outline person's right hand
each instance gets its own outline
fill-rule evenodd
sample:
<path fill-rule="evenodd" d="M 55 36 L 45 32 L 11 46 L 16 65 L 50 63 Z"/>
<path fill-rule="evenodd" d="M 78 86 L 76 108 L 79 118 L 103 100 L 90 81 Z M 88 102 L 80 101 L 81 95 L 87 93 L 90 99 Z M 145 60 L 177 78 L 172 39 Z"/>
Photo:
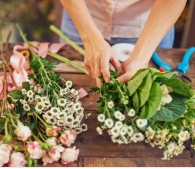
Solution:
<path fill-rule="evenodd" d="M 99 40 L 87 41 L 84 44 L 85 50 L 85 54 L 84 63 L 85 67 L 89 73 L 96 81 L 97 86 L 100 87 L 101 85 L 101 80 L 98 78 L 102 73 L 105 81 L 105 82 L 109 82 L 110 78 L 109 62 L 110 63 L 111 63 L 115 69 L 116 70 L 120 70 L 121 72 L 121 65 L 120 63 L 112 51 L 110 45 L 102 38 L 99 39 Z"/>

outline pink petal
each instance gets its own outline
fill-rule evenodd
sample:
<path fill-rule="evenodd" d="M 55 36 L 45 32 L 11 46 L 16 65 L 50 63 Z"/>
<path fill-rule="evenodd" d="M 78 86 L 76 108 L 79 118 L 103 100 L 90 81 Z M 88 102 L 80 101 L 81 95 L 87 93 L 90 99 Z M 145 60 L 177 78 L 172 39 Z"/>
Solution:
<path fill-rule="evenodd" d="M 13 72 L 13 76 L 16 83 L 18 87 L 21 87 L 23 82 L 27 81 L 26 80 L 26 77 L 23 73 L 23 72 L 16 73 L 18 72 L 14 70 Z"/>
<path fill-rule="evenodd" d="M 42 57 L 43 58 L 45 58 L 47 55 L 49 47 L 49 43 L 40 43 L 39 48 L 38 55 Z"/>
<path fill-rule="evenodd" d="M 13 49 L 13 53 L 16 54 L 14 53 L 19 51 L 17 50 L 23 50 L 28 49 L 28 46 L 22 45 L 24 46 L 19 45 L 15 45 Z"/>
<path fill-rule="evenodd" d="M 82 88 L 78 90 L 79 95 L 79 99 L 80 99 L 88 95 L 88 93 Z"/>
<path fill-rule="evenodd" d="M 49 50 L 49 51 L 53 53 L 57 53 L 64 45 L 65 47 L 65 44 L 55 43 L 54 43 L 50 45 Z"/>

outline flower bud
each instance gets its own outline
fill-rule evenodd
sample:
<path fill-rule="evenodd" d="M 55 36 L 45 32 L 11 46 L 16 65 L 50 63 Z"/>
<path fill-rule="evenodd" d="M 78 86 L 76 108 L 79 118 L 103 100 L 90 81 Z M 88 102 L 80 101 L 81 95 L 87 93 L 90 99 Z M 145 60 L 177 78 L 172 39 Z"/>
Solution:
<path fill-rule="evenodd" d="M 22 151 L 23 149 L 21 145 L 15 145 L 14 148 L 15 151 Z"/>
<path fill-rule="evenodd" d="M 27 165 L 28 167 L 32 167 L 33 161 L 32 159 L 28 158 L 27 161 Z"/>
<path fill-rule="evenodd" d="M 49 149 L 49 147 L 47 143 L 45 143 L 41 142 L 40 144 L 42 149 L 48 151 Z"/>
<path fill-rule="evenodd" d="M 33 161 L 33 167 L 36 167 L 38 162 L 37 158 L 36 160 L 35 158 Z"/>
<path fill-rule="evenodd" d="M 5 143 L 9 143 L 11 140 L 12 139 L 11 135 L 7 134 L 5 134 L 5 137 L 4 135 L 3 139 Z"/>

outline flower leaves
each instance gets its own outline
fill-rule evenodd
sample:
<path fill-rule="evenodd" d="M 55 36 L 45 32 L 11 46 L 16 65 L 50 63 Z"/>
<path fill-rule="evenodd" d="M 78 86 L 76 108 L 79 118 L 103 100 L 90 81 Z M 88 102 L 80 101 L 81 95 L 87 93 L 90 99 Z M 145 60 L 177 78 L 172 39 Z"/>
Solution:
<path fill-rule="evenodd" d="M 14 99 L 23 99 L 23 96 L 22 91 L 18 90 L 14 90 L 10 92 L 10 96 Z"/>

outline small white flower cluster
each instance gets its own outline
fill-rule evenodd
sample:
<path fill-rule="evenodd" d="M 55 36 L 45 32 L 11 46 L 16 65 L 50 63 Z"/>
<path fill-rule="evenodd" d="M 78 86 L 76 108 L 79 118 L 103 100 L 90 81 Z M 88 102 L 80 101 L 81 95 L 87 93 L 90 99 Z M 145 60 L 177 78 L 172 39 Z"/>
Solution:
<path fill-rule="evenodd" d="M 126 114 L 128 115 L 127 118 L 124 114 L 119 111 L 116 111 L 115 110 L 113 119 L 111 118 L 105 118 L 107 117 L 103 114 L 99 114 L 97 118 L 98 120 L 102 125 L 101 127 L 97 127 L 96 129 L 97 131 L 100 135 L 103 134 L 103 130 L 108 129 L 108 133 L 111 137 L 112 142 L 120 144 L 127 144 L 132 142 L 136 143 L 144 140 L 144 135 L 140 132 L 135 132 L 138 130 L 135 130 L 132 126 L 128 124 L 126 120 L 129 118 L 136 116 L 134 115 L 136 114 L 134 109 L 130 109 L 128 113 Z M 141 128 L 147 125 L 147 120 L 145 119 L 137 119 L 136 123 L 138 128 Z M 108 107 L 111 108 L 115 105 L 111 102 L 107 103 L 109 104 Z"/>
<path fill-rule="evenodd" d="M 165 156 L 161 159 L 166 160 L 168 160 L 174 156 L 176 156 L 182 153 L 185 148 L 184 143 L 186 141 L 189 139 L 190 139 L 190 135 L 188 131 L 179 131 L 181 132 L 177 134 L 175 133 L 170 133 L 170 131 L 166 129 L 154 131 L 150 126 L 145 133 L 146 137 L 146 138 L 145 142 L 150 144 L 153 147 L 157 146 L 161 149 L 163 149 L 165 150 L 163 154 Z M 175 141 L 177 137 L 178 142 L 175 142 Z"/>
<path fill-rule="evenodd" d="M 29 90 L 22 89 L 22 93 L 24 97 L 25 98 L 19 100 L 22 105 L 23 105 L 23 109 L 28 112 L 36 111 L 39 114 L 43 117 L 47 124 L 50 124 L 54 126 L 59 126 L 65 130 L 67 129 L 71 129 L 75 131 L 78 134 L 82 132 L 87 130 L 87 126 L 86 124 L 82 124 L 82 121 L 84 117 L 84 110 L 79 101 L 78 92 L 78 91 L 73 88 L 72 87 L 72 83 L 71 81 L 67 81 L 65 85 L 65 88 L 60 89 L 59 93 L 56 93 L 57 97 L 58 98 L 57 103 L 53 104 L 51 100 L 50 100 L 48 96 L 44 96 L 39 92 L 43 90 L 42 89 L 39 85 L 39 90 L 32 90 L 36 88 L 32 84 Z"/>

